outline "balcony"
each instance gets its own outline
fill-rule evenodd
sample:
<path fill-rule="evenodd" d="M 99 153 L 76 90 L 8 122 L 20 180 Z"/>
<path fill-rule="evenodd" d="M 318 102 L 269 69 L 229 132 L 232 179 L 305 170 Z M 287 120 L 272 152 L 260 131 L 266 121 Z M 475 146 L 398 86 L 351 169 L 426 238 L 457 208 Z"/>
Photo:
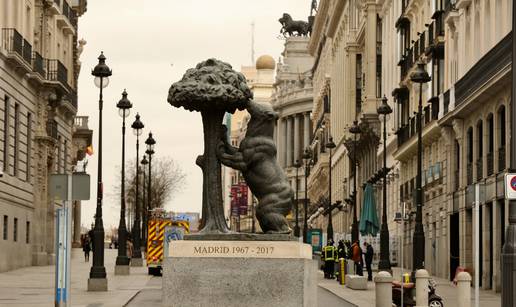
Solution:
<path fill-rule="evenodd" d="M 56 140 L 58 136 L 58 125 L 57 121 L 53 119 L 49 119 L 48 121 L 47 119 L 46 128 L 47 136 Z"/>
<path fill-rule="evenodd" d="M 9 61 L 18 69 L 22 69 L 26 73 L 32 71 L 32 46 L 16 29 L 12 28 L 3 28 L 2 31 L 2 50 L 7 52 L 7 56 Z"/>
<path fill-rule="evenodd" d="M 46 67 L 45 71 L 46 71 L 46 79 L 50 84 L 59 86 L 66 92 L 71 92 L 70 87 L 68 84 L 68 73 L 66 68 L 59 60 L 51 59 L 45 59 Z"/>
<path fill-rule="evenodd" d="M 506 166 L 506 161 L 505 163 L 506 157 L 505 146 L 503 146 L 499 148 L 498 153 L 498 171 L 501 172 L 505 170 Z"/>
<path fill-rule="evenodd" d="M 486 156 L 487 162 L 487 176 L 489 176 L 493 175 L 494 171 L 494 165 L 493 152 L 488 152 Z"/>
<path fill-rule="evenodd" d="M 482 158 L 479 158 L 476 162 L 476 180 L 479 181 L 483 178 L 483 162 Z"/>
<path fill-rule="evenodd" d="M 400 147 L 409 140 L 413 137 L 417 135 L 417 125 L 416 120 L 417 118 L 415 114 L 414 116 L 409 118 L 408 123 L 404 125 L 402 124 L 396 133 L 398 137 L 398 147 Z M 423 108 L 422 119 L 421 117 L 422 123 L 422 127 L 423 129 L 431 124 L 438 119 L 439 109 L 439 102 L 435 101 L 428 105 Z"/>
<path fill-rule="evenodd" d="M 57 16 L 56 18 L 57 26 L 62 29 L 64 33 L 70 35 L 74 34 L 77 27 L 77 17 L 75 11 L 71 8 L 67 2 L 67 1 L 63 0 L 62 4 L 61 9 L 62 14 Z"/>
<path fill-rule="evenodd" d="M 468 162 L 467 165 L 467 174 L 466 172 L 467 180 L 467 185 L 468 185 L 472 184 L 473 180 L 473 167 L 472 162 Z"/>

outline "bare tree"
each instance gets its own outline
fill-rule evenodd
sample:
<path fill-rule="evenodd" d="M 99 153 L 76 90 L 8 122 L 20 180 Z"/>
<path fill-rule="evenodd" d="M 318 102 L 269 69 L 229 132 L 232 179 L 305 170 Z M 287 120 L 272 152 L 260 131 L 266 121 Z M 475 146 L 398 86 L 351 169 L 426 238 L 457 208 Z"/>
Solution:
<path fill-rule="evenodd" d="M 148 194 L 148 164 L 144 168 L 142 164 L 140 169 L 139 200 L 142 204 L 145 199 L 145 205 L 152 209 L 158 207 L 162 208 L 168 201 L 172 200 L 175 195 L 184 188 L 186 175 L 179 165 L 171 157 L 153 157 L 152 161 L 151 180 L 151 204 L 147 204 Z M 134 203 L 135 197 L 136 180 L 135 159 L 126 162 L 125 187 L 126 199 L 127 203 Z M 120 184 L 121 178 L 120 167 L 118 167 L 118 179 L 113 192 L 119 200 L 120 194 Z M 145 182 L 142 181 L 145 176 Z"/>

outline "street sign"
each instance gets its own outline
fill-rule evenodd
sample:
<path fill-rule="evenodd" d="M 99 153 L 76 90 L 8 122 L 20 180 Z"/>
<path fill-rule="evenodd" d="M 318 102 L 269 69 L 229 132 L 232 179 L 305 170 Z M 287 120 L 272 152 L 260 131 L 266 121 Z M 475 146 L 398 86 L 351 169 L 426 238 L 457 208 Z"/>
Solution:
<path fill-rule="evenodd" d="M 510 174 L 506 174 L 505 177 L 505 198 L 511 200 L 512 200 L 516 199 L 516 174 L 512 173 Z"/>
<path fill-rule="evenodd" d="M 51 196 L 56 200 L 90 200 L 90 175 L 83 173 L 75 173 L 72 175 L 71 188 L 71 197 L 68 197 L 69 190 L 67 184 L 68 186 L 68 174 L 52 174 L 50 177 L 49 191 Z"/>

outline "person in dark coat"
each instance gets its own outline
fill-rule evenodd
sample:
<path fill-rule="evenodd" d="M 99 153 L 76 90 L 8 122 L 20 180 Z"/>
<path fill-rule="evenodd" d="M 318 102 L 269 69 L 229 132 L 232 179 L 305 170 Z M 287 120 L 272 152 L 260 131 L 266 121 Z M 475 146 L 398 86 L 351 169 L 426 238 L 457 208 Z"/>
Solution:
<path fill-rule="evenodd" d="M 83 241 L 83 250 L 85 258 L 85 262 L 88 262 L 89 260 L 89 256 L 91 249 L 91 241 L 90 241 L 88 236 L 87 235 Z"/>
<path fill-rule="evenodd" d="M 371 268 L 374 252 L 373 248 L 370 243 L 364 242 L 364 247 L 366 248 L 365 259 L 366 267 L 368 274 L 368 281 L 372 281 L 372 266 Z"/>
<path fill-rule="evenodd" d="M 338 245 L 337 251 L 338 257 L 338 259 L 344 258 L 345 260 L 346 256 L 346 248 L 344 244 L 343 240 L 339 240 Z"/>

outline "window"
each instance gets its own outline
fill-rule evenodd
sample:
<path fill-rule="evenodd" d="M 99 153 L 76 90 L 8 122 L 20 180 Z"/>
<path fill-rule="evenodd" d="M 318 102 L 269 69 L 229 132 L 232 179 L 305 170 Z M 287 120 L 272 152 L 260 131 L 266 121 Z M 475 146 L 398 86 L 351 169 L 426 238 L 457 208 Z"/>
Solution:
<path fill-rule="evenodd" d="M 8 96 L 4 96 L 4 127 L 3 148 L 3 171 L 6 172 L 8 171 L 8 167 L 9 161 L 8 162 L 9 154 L 9 108 L 10 110 L 9 98 Z"/>
<path fill-rule="evenodd" d="M 3 240 L 8 240 L 8 216 L 6 215 L 4 215 L 3 220 Z"/>
<path fill-rule="evenodd" d="M 27 129 L 26 133 L 27 139 L 26 162 L 26 181 L 30 181 L 31 171 L 31 160 L 32 132 L 32 114 L 28 112 L 27 117 Z"/>
<path fill-rule="evenodd" d="M 29 244 L 30 242 L 30 221 L 27 221 L 26 224 L 26 243 Z"/>
<path fill-rule="evenodd" d="M 14 152 L 13 171 L 13 175 L 16 176 L 18 175 L 19 151 L 19 118 L 20 110 L 19 112 L 20 107 L 18 103 L 15 104 L 14 113 Z"/>
<path fill-rule="evenodd" d="M 63 173 L 67 173 L 67 169 L 68 165 L 67 167 L 68 149 L 67 151 L 68 147 L 67 140 L 65 140 L 64 143 L 64 155 L 63 160 L 64 158 L 63 164 L 64 162 L 64 168 L 63 166 L 64 170 Z"/>
<path fill-rule="evenodd" d="M 381 99 L 382 95 L 382 77 L 382 24 L 382 20 L 377 14 L 376 42 L 376 97 Z"/>
<path fill-rule="evenodd" d="M 17 241 L 18 227 L 18 219 L 16 218 L 14 218 L 13 229 L 13 241 L 15 242 Z"/>
<path fill-rule="evenodd" d="M 356 114 L 360 113 L 361 111 L 362 91 L 362 55 L 357 53 L 356 58 Z"/>

